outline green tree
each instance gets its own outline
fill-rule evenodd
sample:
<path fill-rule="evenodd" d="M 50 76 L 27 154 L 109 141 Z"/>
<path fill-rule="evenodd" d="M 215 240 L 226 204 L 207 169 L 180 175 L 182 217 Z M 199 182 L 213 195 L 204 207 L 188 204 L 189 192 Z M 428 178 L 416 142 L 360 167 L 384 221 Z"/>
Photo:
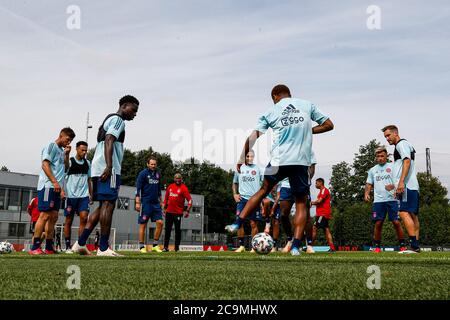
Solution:
<path fill-rule="evenodd" d="M 330 189 L 332 202 L 332 206 L 343 207 L 353 202 L 353 195 L 351 173 L 351 166 L 346 162 L 341 162 L 332 166 L 332 175 L 330 181 Z"/>
<path fill-rule="evenodd" d="M 377 164 L 375 157 L 375 150 L 382 145 L 374 139 L 367 144 L 359 147 L 359 152 L 355 153 L 352 167 L 353 171 L 352 179 L 352 185 L 354 188 L 354 200 L 357 202 L 364 200 L 364 194 L 368 171 Z"/>
<path fill-rule="evenodd" d="M 417 178 L 419 183 L 420 189 L 419 195 L 420 199 L 420 203 L 423 205 L 430 205 L 435 204 L 448 205 L 449 201 L 447 197 L 448 190 L 442 185 L 438 178 L 431 175 L 427 175 L 424 171 L 417 174 Z"/>

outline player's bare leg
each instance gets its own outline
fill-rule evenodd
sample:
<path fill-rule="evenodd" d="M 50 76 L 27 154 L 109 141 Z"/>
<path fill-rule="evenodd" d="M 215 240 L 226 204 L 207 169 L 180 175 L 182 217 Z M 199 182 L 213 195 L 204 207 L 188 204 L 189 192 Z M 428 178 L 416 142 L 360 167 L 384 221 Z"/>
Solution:
<path fill-rule="evenodd" d="M 81 236 L 82 233 L 86 227 L 88 220 L 89 213 L 86 211 L 82 211 L 84 212 L 80 212 L 79 217 L 80 221 L 78 233 L 78 236 Z"/>
<path fill-rule="evenodd" d="M 334 252 L 336 251 L 335 248 L 333 241 L 332 235 L 329 227 L 328 226 L 325 230 L 325 233 L 328 245 L 330 246 L 330 252 Z"/>
<path fill-rule="evenodd" d="M 312 230 L 311 245 L 314 245 L 317 235 L 317 227 L 313 225 Z"/>
<path fill-rule="evenodd" d="M 274 252 L 278 250 L 277 244 L 278 244 L 279 235 L 280 231 L 280 223 L 277 219 L 273 218 L 272 221 L 272 237 L 274 240 L 274 244 L 275 242 L 274 248 L 271 250 Z"/>
<path fill-rule="evenodd" d="M 68 242 L 70 242 L 71 234 L 71 229 L 73 222 L 73 215 L 69 215 L 65 217 L 64 230 L 64 235 L 66 242 L 66 250 L 70 250 L 70 246 L 67 246 Z"/>
<path fill-rule="evenodd" d="M 156 223 L 156 227 L 153 242 L 152 252 L 157 252 L 159 253 L 163 251 L 159 248 L 158 243 L 162 231 L 163 225 L 163 220 L 157 220 Z"/>
<path fill-rule="evenodd" d="M 416 239 L 416 234 L 417 230 L 416 229 L 414 220 L 412 216 L 413 215 L 408 212 L 404 211 L 400 211 L 399 214 L 403 222 L 407 232 L 410 239 L 411 246 L 414 252 L 420 252 L 420 250 L 417 238 Z M 410 251 L 406 253 L 410 253 L 412 251 Z"/>
<path fill-rule="evenodd" d="M 374 231 L 374 237 L 373 235 L 375 249 L 374 250 L 375 253 L 377 253 L 381 252 L 381 238 L 383 225 L 384 221 L 382 220 L 378 220 L 375 222 Z"/>
<path fill-rule="evenodd" d="M 296 197 L 295 203 L 296 209 L 296 213 L 293 220 L 294 228 L 294 238 L 292 247 L 291 252 L 292 255 L 299 255 L 299 249 L 301 245 L 301 239 L 304 233 L 306 224 L 307 216 L 307 207 L 306 209 L 307 196 L 305 195 L 300 197 Z"/>
<path fill-rule="evenodd" d="M 50 254 L 55 253 L 54 246 L 53 247 L 54 232 L 54 228 L 58 218 L 58 212 L 56 211 L 50 211 L 52 212 L 48 212 L 48 218 L 45 225 L 46 240 L 46 244 L 45 253 Z"/>
<path fill-rule="evenodd" d="M 244 240 L 245 236 L 244 226 L 241 226 L 238 231 L 237 234 L 238 238 L 239 246 L 234 252 L 245 252 Z"/>
<path fill-rule="evenodd" d="M 139 224 L 139 238 L 140 252 L 145 253 L 147 252 L 147 250 L 145 242 L 145 235 L 147 224 L 148 223 L 143 223 L 145 224 Z"/>
<path fill-rule="evenodd" d="M 250 219 L 251 232 L 252 238 L 257 234 L 259 230 L 258 231 L 258 226 L 257 221 L 251 220 Z M 255 251 L 252 247 L 251 252 L 255 252 Z"/>
<path fill-rule="evenodd" d="M 402 251 L 406 250 L 405 244 L 404 235 L 403 229 L 401 224 L 400 221 L 396 220 L 395 219 L 392 223 L 396 233 L 397 237 L 399 241 L 400 247 L 400 251 Z"/>
<path fill-rule="evenodd" d="M 290 220 L 290 213 L 293 203 L 294 202 L 284 200 L 280 201 L 281 219 L 282 224 L 285 232 L 286 233 L 287 241 L 286 245 L 282 250 L 283 253 L 289 253 L 292 245 L 292 226 Z"/>
<path fill-rule="evenodd" d="M 418 216 L 414 214 L 411 214 L 412 219 L 414 223 L 414 227 L 415 231 L 416 239 L 419 240 L 420 224 Z"/>

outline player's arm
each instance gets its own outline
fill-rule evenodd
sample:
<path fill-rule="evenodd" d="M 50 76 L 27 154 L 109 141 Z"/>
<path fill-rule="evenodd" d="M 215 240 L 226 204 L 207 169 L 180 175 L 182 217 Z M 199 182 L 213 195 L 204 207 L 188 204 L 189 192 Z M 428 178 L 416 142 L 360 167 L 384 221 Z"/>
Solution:
<path fill-rule="evenodd" d="M 332 121 L 329 119 L 323 122 L 323 123 L 312 128 L 312 130 L 313 134 L 317 134 L 324 133 L 330 131 L 334 129 L 334 125 Z"/>
<path fill-rule="evenodd" d="M 245 162 L 246 156 L 248 152 L 252 149 L 257 140 L 264 133 L 257 130 L 254 130 L 246 140 L 245 144 L 237 165 L 237 170 L 240 174 L 240 168 Z"/>
<path fill-rule="evenodd" d="M 405 190 L 405 179 L 407 176 L 408 175 L 411 164 L 411 160 L 409 158 L 405 158 L 404 160 L 403 158 L 403 166 L 397 189 L 397 194 L 400 194 L 404 192 Z"/>
<path fill-rule="evenodd" d="M 140 198 L 142 187 L 142 183 L 141 174 L 140 172 L 137 178 L 136 185 L 135 208 L 135 210 L 139 212 L 140 212 L 141 208 L 141 198 Z"/>
<path fill-rule="evenodd" d="M 69 145 L 65 147 L 64 152 L 64 159 L 65 171 L 67 172 L 69 170 L 70 166 L 70 161 L 69 157 L 70 157 L 71 146 Z"/>
<path fill-rule="evenodd" d="M 169 198 L 170 190 L 170 185 L 166 190 L 165 195 L 163 209 L 165 213 L 166 209 L 167 211 Z"/>
<path fill-rule="evenodd" d="M 236 203 L 240 202 L 241 200 L 241 196 L 238 191 L 239 187 L 239 184 L 237 183 L 233 183 L 232 186 L 232 190 L 234 199 Z"/>
<path fill-rule="evenodd" d="M 104 153 L 106 165 L 106 167 L 103 173 L 100 178 L 101 181 L 106 181 L 112 174 L 113 164 L 113 160 L 114 142 L 116 141 L 116 137 L 114 135 L 108 134 L 105 139 L 104 146 Z"/>
<path fill-rule="evenodd" d="M 184 193 L 184 197 L 188 200 L 188 206 L 185 212 L 185 213 L 184 217 L 186 218 L 188 217 L 192 207 L 192 198 L 187 188 L 186 188 Z"/>
<path fill-rule="evenodd" d="M 44 160 L 42 163 L 42 168 L 44 172 L 53 185 L 54 189 L 54 190 L 56 193 L 60 193 L 62 189 L 55 177 L 52 171 L 50 161 L 48 160 Z"/>
<path fill-rule="evenodd" d="M 323 204 L 324 198 L 318 197 L 316 201 L 312 201 L 311 204 L 312 205 L 320 205 L 322 202 Z"/>
<path fill-rule="evenodd" d="M 34 204 L 35 199 L 33 198 L 27 207 L 27 211 L 30 216 L 32 216 L 32 211 Z"/>
<path fill-rule="evenodd" d="M 370 195 L 373 185 L 369 183 L 366 183 L 365 189 L 364 200 L 365 202 L 369 202 L 370 200 Z"/>

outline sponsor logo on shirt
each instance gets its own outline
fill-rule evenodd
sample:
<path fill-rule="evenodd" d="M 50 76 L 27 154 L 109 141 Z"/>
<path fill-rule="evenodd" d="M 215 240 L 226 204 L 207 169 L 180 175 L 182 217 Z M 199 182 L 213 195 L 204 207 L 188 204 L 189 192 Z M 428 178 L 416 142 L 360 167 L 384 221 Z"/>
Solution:
<path fill-rule="evenodd" d="M 178 194 L 176 193 L 172 193 L 174 192 L 170 191 L 170 197 L 178 197 Z"/>
<path fill-rule="evenodd" d="M 376 181 L 379 182 L 385 180 L 390 179 L 390 175 L 379 175 L 381 176 L 376 176 Z"/>
<path fill-rule="evenodd" d="M 151 184 L 158 184 L 159 182 L 159 180 L 153 179 L 149 176 L 148 177 L 148 183 Z"/>
<path fill-rule="evenodd" d="M 242 178 L 242 182 L 252 182 L 256 181 L 256 178 L 251 176 L 243 176 Z"/>

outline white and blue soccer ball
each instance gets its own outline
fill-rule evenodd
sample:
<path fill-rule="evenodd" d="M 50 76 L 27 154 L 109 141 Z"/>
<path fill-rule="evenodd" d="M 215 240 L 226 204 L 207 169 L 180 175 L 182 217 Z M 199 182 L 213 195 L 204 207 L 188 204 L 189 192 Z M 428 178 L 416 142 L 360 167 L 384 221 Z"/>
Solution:
<path fill-rule="evenodd" d="M 6 241 L 4 242 L 0 242 L 0 254 L 5 254 L 14 252 L 14 248 L 12 244 Z"/>
<path fill-rule="evenodd" d="M 274 246 L 274 241 L 271 236 L 263 232 L 255 235 L 252 240 L 251 244 L 253 249 L 259 254 L 266 254 L 270 253 Z"/>

